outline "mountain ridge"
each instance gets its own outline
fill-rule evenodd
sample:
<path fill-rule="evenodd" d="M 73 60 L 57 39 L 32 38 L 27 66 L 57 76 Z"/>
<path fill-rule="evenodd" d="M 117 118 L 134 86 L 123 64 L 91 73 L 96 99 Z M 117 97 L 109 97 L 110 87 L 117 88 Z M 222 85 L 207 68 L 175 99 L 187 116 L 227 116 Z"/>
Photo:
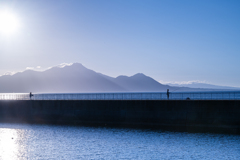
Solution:
<path fill-rule="evenodd" d="M 115 78 L 99 73 L 87 68 L 79 63 L 74 63 L 71 65 L 66 65 L 62 67 L 55 66 L 43 71 L 26 70 L 12 75 L 4 75 L 0 77 L 0 93 L 11 93 L 13 92 L 18 93 L 28 92 L 59 93 L 75 93 L 98 92 L 161 92 L 170 89 L 170 92 L 175 90 L 182 91 L 200 91 L 200 89 L 196 89 L 185 87 L 177 87 L 166 85 L 160 83 L 154 79 L 141 73 L 138 73 L 131 76 L 127 76 L 121 75 Z"/>

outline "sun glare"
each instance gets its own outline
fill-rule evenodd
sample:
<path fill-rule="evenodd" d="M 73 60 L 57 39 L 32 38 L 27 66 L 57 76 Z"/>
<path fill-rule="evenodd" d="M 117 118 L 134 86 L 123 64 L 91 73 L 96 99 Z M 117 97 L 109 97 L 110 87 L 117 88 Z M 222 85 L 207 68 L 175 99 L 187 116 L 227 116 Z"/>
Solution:
<path fill-rule="evenodd" d="M 3 34 L 8 35 L 12 34 L 16 32 L 20 26 L 20 24 L 17 16 L 13 13 L 7 10 L 3 10 L 2 12 L 0 9 L 0 33 Z"/>

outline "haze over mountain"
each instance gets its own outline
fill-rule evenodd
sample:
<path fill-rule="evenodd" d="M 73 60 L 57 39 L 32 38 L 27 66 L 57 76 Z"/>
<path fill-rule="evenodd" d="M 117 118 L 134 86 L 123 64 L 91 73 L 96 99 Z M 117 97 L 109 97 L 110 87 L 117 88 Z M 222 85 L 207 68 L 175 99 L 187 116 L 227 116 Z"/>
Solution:
<path fill-rule="evenodd" d="M 152 78 L 145 75 L 141 73 L 138 73 L 130 77 L 126 76 L 119 76 L 115 78 L 102 74 L 86 68 L 81 63 L 75 63 L 69 66 L 59 67 L 53 67 L 47 70 L 43 71 L 26 70 L 12 75 L 6 75 L 0 76 L 0 93 L 13 93 L 11 92 L 19 93 L 31 92 L 56 93 L 64 93 L 97 92 L 156 92 L 163 91 L 165 92 L 168 88 L 171 91 L 203 91 L 199 89 L 190 88 L 186 87 L 175 87 L 167 85 L 163 85 Z"/>

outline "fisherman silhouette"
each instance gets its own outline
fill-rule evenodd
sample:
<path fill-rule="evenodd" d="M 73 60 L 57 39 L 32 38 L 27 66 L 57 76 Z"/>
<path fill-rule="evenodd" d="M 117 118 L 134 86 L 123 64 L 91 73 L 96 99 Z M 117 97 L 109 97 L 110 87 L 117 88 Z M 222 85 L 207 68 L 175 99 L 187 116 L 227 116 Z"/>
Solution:
<path fill-rule="evenodd" d="M 167 98 L 169 101 L 169 96 L 170 92 L 169 94 L 169 89 L 167 89 Z"/>
<path fill-rule="evenodd" d="M 29 95 L 30 98 L 30 100 L 32 96 L 34 96 L 31 91 Z"/>

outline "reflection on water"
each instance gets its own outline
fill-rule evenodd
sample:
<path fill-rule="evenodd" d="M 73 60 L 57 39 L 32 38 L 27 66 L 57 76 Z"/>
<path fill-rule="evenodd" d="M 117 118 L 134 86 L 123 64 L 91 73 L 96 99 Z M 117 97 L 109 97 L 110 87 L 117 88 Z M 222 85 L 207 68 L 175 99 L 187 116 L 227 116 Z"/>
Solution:
<path fill-rule="evenodd" d="M 195 133 L 187 133 L 146 130 L 132 129 L 105 128 L 89 127 L 59 126 L 41 125 L 2 124 L 0 124 L 0 159 L 72 159 L 212 159 L 240 159 L 240 135 L 238 135 Z"/>
<path fill-rule="evenodd" d="M 21 139 L 24 131 L 23 130 L 15 129 L 4 128 L 0 128 L 0 159 L 8 160 L 13 159 L 18 159 L 21 157 L 21 153 L 25 152 L 23 151 L 24 147 L 22 146 L 21 145 Z"/>

